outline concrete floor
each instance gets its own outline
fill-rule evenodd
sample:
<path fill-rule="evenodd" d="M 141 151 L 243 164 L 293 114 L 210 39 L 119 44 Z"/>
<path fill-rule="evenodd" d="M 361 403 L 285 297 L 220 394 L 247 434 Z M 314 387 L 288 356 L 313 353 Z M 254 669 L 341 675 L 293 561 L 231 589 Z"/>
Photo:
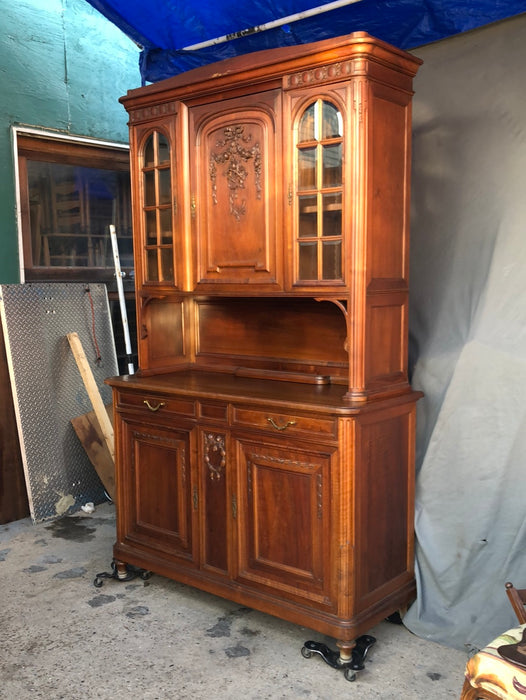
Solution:
<path fill-rule="evenodd" d="M 369 631 L 378 639 L 355 683 L 347 682 L 341 672 L 329 668 L 318 655 L 306 660 L 299 651 L 307 639 L 320 640 L 334 647 L 334 641 L 311 631 L 157 576 L 120 583 L 109 579 L 100 589 L 93 586 L 95 574 L 109 569 L 115 532 L 114 507 L 103 503 L 92 515 L 81 514 L 34 526 L 29 519 L 0 526 L 0 699 L 5 700 L 80 698 L 96 699 L 137 698 L 144 700 L 205 699 L 257 700 L 293 699 L 330 700 L 341 697 L 353 697 L 360 700 L 442 700 L 459 697 L 467 654 L 415 637 L 405 627 L 384 622 Z"/>

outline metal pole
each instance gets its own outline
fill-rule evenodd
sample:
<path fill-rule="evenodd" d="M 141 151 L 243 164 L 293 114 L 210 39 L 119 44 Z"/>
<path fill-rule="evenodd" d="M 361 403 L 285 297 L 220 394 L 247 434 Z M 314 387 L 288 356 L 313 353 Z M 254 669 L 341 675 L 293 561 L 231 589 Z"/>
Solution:
<path fill-rule="evenodd" d="M 134 374 L 134 369 L 132 352 L 125 299 L 122 277 L 123 275 L 121 269 L 115 225 L 111 224 L 109 228 L 114 260 L 116 279 L 123 327 L 125 346 L 129 374 Z"/>
<path fill-rule="evenodd" d="M 266 23 L 245 29 L 185 47 L 181 50 L 188 51 L 204 48 L 253 34 L 258 33 L 313 16 L 317 15 L 352 4 L 362 1 L 360 0 L 335 0 L 326 4 L 297 13 Z"/>

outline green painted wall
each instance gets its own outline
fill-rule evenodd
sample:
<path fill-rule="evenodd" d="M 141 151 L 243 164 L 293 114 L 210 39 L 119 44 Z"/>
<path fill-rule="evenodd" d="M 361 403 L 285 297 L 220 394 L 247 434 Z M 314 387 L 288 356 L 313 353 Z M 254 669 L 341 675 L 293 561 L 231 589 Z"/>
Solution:
<path fill-rule="evenodd" d="M 0 0 L 1 31 L 0 38 L 0 283 L 19 283 L 18 234 L 16 220 L 16 192 L 11 126 L 22 125 L 57 130 L 64 133 L 122 142 L 128 142 L 127 115 L 117 99 L 129 89 L 140 85 L 139 50 L 125 35 L 83 0 Z"/>

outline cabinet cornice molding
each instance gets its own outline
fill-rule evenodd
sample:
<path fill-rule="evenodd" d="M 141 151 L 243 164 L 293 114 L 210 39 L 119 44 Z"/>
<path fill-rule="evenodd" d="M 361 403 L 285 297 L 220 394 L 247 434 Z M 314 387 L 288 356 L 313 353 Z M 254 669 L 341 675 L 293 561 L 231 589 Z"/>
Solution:
<path fill-rule="evenodd" d="M 155 105 L 145 106 L 131 110 L 130 110 L 129 115 L 131 124 L 137 124 L 162 117 L 167 117 L 175 114 L 177 110 L 177 103 L 173 101 L 168 102 L 161 102 Z"/>

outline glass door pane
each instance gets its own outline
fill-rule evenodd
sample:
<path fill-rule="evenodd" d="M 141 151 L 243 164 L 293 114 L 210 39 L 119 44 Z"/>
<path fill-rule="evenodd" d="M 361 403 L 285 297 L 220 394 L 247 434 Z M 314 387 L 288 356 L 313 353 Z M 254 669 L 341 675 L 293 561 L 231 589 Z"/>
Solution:
<path fill-rule="evenodd" d="M 298 124 L 296 150 L 296 215 L 297 277 L 299 281 L 319 282 L 341 280 L 343 276 L 342 268 L 343 218 L 343 120 L 340 112 L 335 105 L 326 100 L 318 99 L 303 111 Z"/>
<path fill-rule="evenodd" d="M 146 250 L 145 282 L 174 282 L 172 202 L 172 177 L 170 157 L 170 144 L 165 135 L 159 131 L 153 131 L 146 141 L 143 151 L 143 212 L 144 242 Z"/>

